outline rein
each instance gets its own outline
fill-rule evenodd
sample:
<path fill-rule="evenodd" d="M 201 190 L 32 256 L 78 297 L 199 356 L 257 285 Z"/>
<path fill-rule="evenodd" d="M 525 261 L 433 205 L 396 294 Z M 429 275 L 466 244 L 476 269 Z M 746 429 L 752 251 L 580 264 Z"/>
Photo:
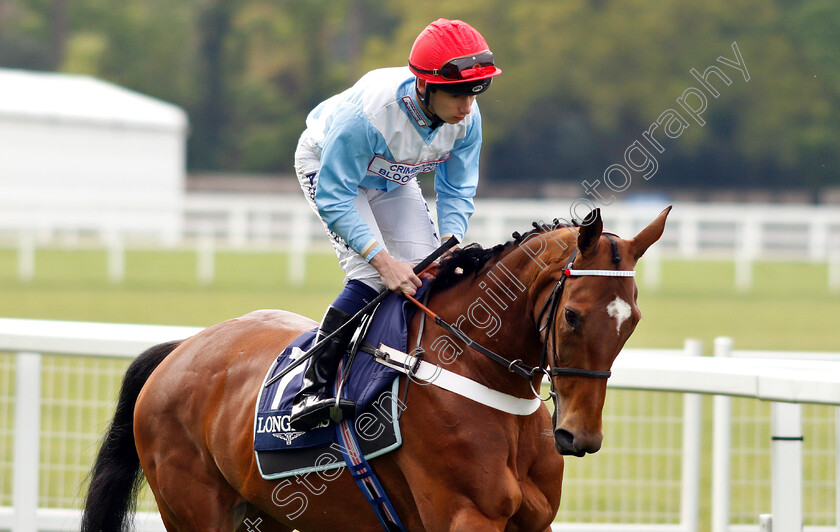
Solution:
<path fill-rule="evenodd" d="M 443 319 L 437 314 L 411 296 L 404 294 L 404 296 L 415 304 L 420 310 L 433 319 L 436 324 L 459 338 L 467 345 L 486 356 L 492 360 L 506 367 L 509 371 L 527 379 L 531 379 L 537 373 L 541 371 L 540 368 L 526 365 L 520 359 L 510 360 L 479 344 L 467 336 L 461 331 Z"/>
<path fill-rule="evenodd" d="M 610 370 L 594 370 L 578 368 L 566 368 L 556 367 L 547 369 L 549 336 L 556 338 L 556 315 L 561 301 L 566 279 L 570 277 L 583 276 L 624 277 L 635 277 L 635 270 L 573 270 L 573 264 L 578 254 L 579 249 L 575 248 L 552 291 L 539 313 L 538 320 L 538 332 L 548 329 L 543 344 L 541 362 L 539 366 L 529 366 L 520 359 L 511 360 L 477 343 L 426 306 L 411 296 L 404 296 L 412 302 L 438 325 L 447 331 L 455 335 L 467 345 L 497 363 L 505 367 L 511 372 L 530 381 L 538 374 L 544 374 L 550 377 L 560 376 L 607 379 L 612 375 Z M 532 391 L 539 396 L 534 389 L 531 381 Z"/>

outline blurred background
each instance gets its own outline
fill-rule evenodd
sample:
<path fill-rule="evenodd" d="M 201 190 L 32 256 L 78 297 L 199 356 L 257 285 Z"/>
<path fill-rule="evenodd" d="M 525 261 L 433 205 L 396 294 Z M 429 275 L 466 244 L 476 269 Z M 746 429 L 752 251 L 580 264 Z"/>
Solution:
<path fill-rule="evenodd" d="M 832 0 L 784 1 L 765 0 L 688 2 L 577 0 L 550 3 L 543 0 L 442 2 L 290 0 L 286 1 L 158 0 L 93 1 L 87 0 L 1 0 L 0 5 L 0 66 L 90 75 L 180 106 L 189 114 L 188 167 L 191 172 L 256 172 L 289 176 L 293 151 L 307 112 L 321 100 L 349 86 L 368 69 L 405 64 L 414 37 L 435 17 L 463 18 L 485 34 L 504 73 L 480 101 L 485 120 L 483 193 L 546 196 L 580 185 L 582 179 L 600 176 L 667 108 L 683 112 L 675 101 L 688 86 L 700 87 L 689 72 L 717 64 L 733 79 L 730 87 L 714 81 L 721 96 L 708 102 L 703 127 L 692 121 L 680 139 L 662 139 L 659 174 L 647 182 L 634 183 L 626 194 L 642 194 L 652 190 L 689 191 L 703 198 L 723 190 L 793 192 L 798 199 L 818 202 L 837 186 L 840 138 L 840 6 Z M 734 60 L 731 43 L 736 42 L 751 77 L 747 83 L 737 70 L 714 62 L 720 56 Z"/>

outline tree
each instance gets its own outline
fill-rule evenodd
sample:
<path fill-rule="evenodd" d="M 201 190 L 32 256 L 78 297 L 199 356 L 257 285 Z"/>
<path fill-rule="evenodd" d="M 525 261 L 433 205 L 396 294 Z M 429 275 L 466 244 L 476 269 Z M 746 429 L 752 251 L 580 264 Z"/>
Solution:
<path fill-rule="evenodd" d="M 736 43 L 749 70 L 749 81 L 728 66 L 731 84 L 718 83 L 719 96 L 708 96 L 701 122 L 692 118 L 681 135 L 663 140 L 657 175 L 647 184 L 660 187 L 816 187 L 837 181 L 840 137 L 840 4 L 833 0 L 746 0 L 734 3 L 717 0 L 695 3 L 640 0 L 517 0 L 482 0 L 407 2 L 403 0 L 243 0 L 237 3 L 220 0 L 74 0 L 0 0 L 0 66 L 87 73 L 186 107 L 192 123 L 189 167 L 288 173 L 306 114 L 320 101 L 352 84 L 363 72 L 378 67 L 404 65 L 416 34 L 438 17 L 465 19 L 485 35 L 503 72 L 479 101 L 484 119 L 483 175 L 486 180 L 526 179 L 574 184 L 597 178 L 669 109 L 680 109 L 678 99 L 699 83 L 691 74 L 732 57 L 732 43 Z"/>

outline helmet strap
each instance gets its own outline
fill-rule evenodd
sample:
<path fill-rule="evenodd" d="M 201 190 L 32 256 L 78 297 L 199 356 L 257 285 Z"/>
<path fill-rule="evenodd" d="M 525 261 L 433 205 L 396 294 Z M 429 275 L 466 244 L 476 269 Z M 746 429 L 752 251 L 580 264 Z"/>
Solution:
<path fill-rule="evenodd" d="M 430 108 L 430 102 L 432 90 L 430 85 L 427 81 L 425 84 L 425 89 L 423 94 L 420 94 L 419 89 L 415 83 L 415 90 L 418 98 L 422 103 L 424 110 L 428 111 L 432 114 L 430 126 L 429 127 L 434 130 L 445 122 L 435 113 Z"/>

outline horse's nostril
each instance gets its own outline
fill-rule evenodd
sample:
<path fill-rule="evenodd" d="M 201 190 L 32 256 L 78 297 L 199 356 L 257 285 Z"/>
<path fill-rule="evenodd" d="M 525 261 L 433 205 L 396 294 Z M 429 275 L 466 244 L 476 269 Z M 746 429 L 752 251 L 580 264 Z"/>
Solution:
<path fill-rule="evenodd" d="M 579 454 L 575 446 L 574 439 L 575 441 L 574 435 L 566 429 L 559 429 L 555 431 L 555 438 L 556 446 L 561 454 L 568 454 L 577 455 Z"/>
<path fill-rule="evenodd" d="M 601 437 L 594 435 L 590 437 L 585 433 L 576 435 L 567 429 L 556 429 L 554 434 L 555 438 L 555 447 L 562 455 L 571 455 L 581 457 L 588 453 L 595 453 L 601 448 Z"/>

